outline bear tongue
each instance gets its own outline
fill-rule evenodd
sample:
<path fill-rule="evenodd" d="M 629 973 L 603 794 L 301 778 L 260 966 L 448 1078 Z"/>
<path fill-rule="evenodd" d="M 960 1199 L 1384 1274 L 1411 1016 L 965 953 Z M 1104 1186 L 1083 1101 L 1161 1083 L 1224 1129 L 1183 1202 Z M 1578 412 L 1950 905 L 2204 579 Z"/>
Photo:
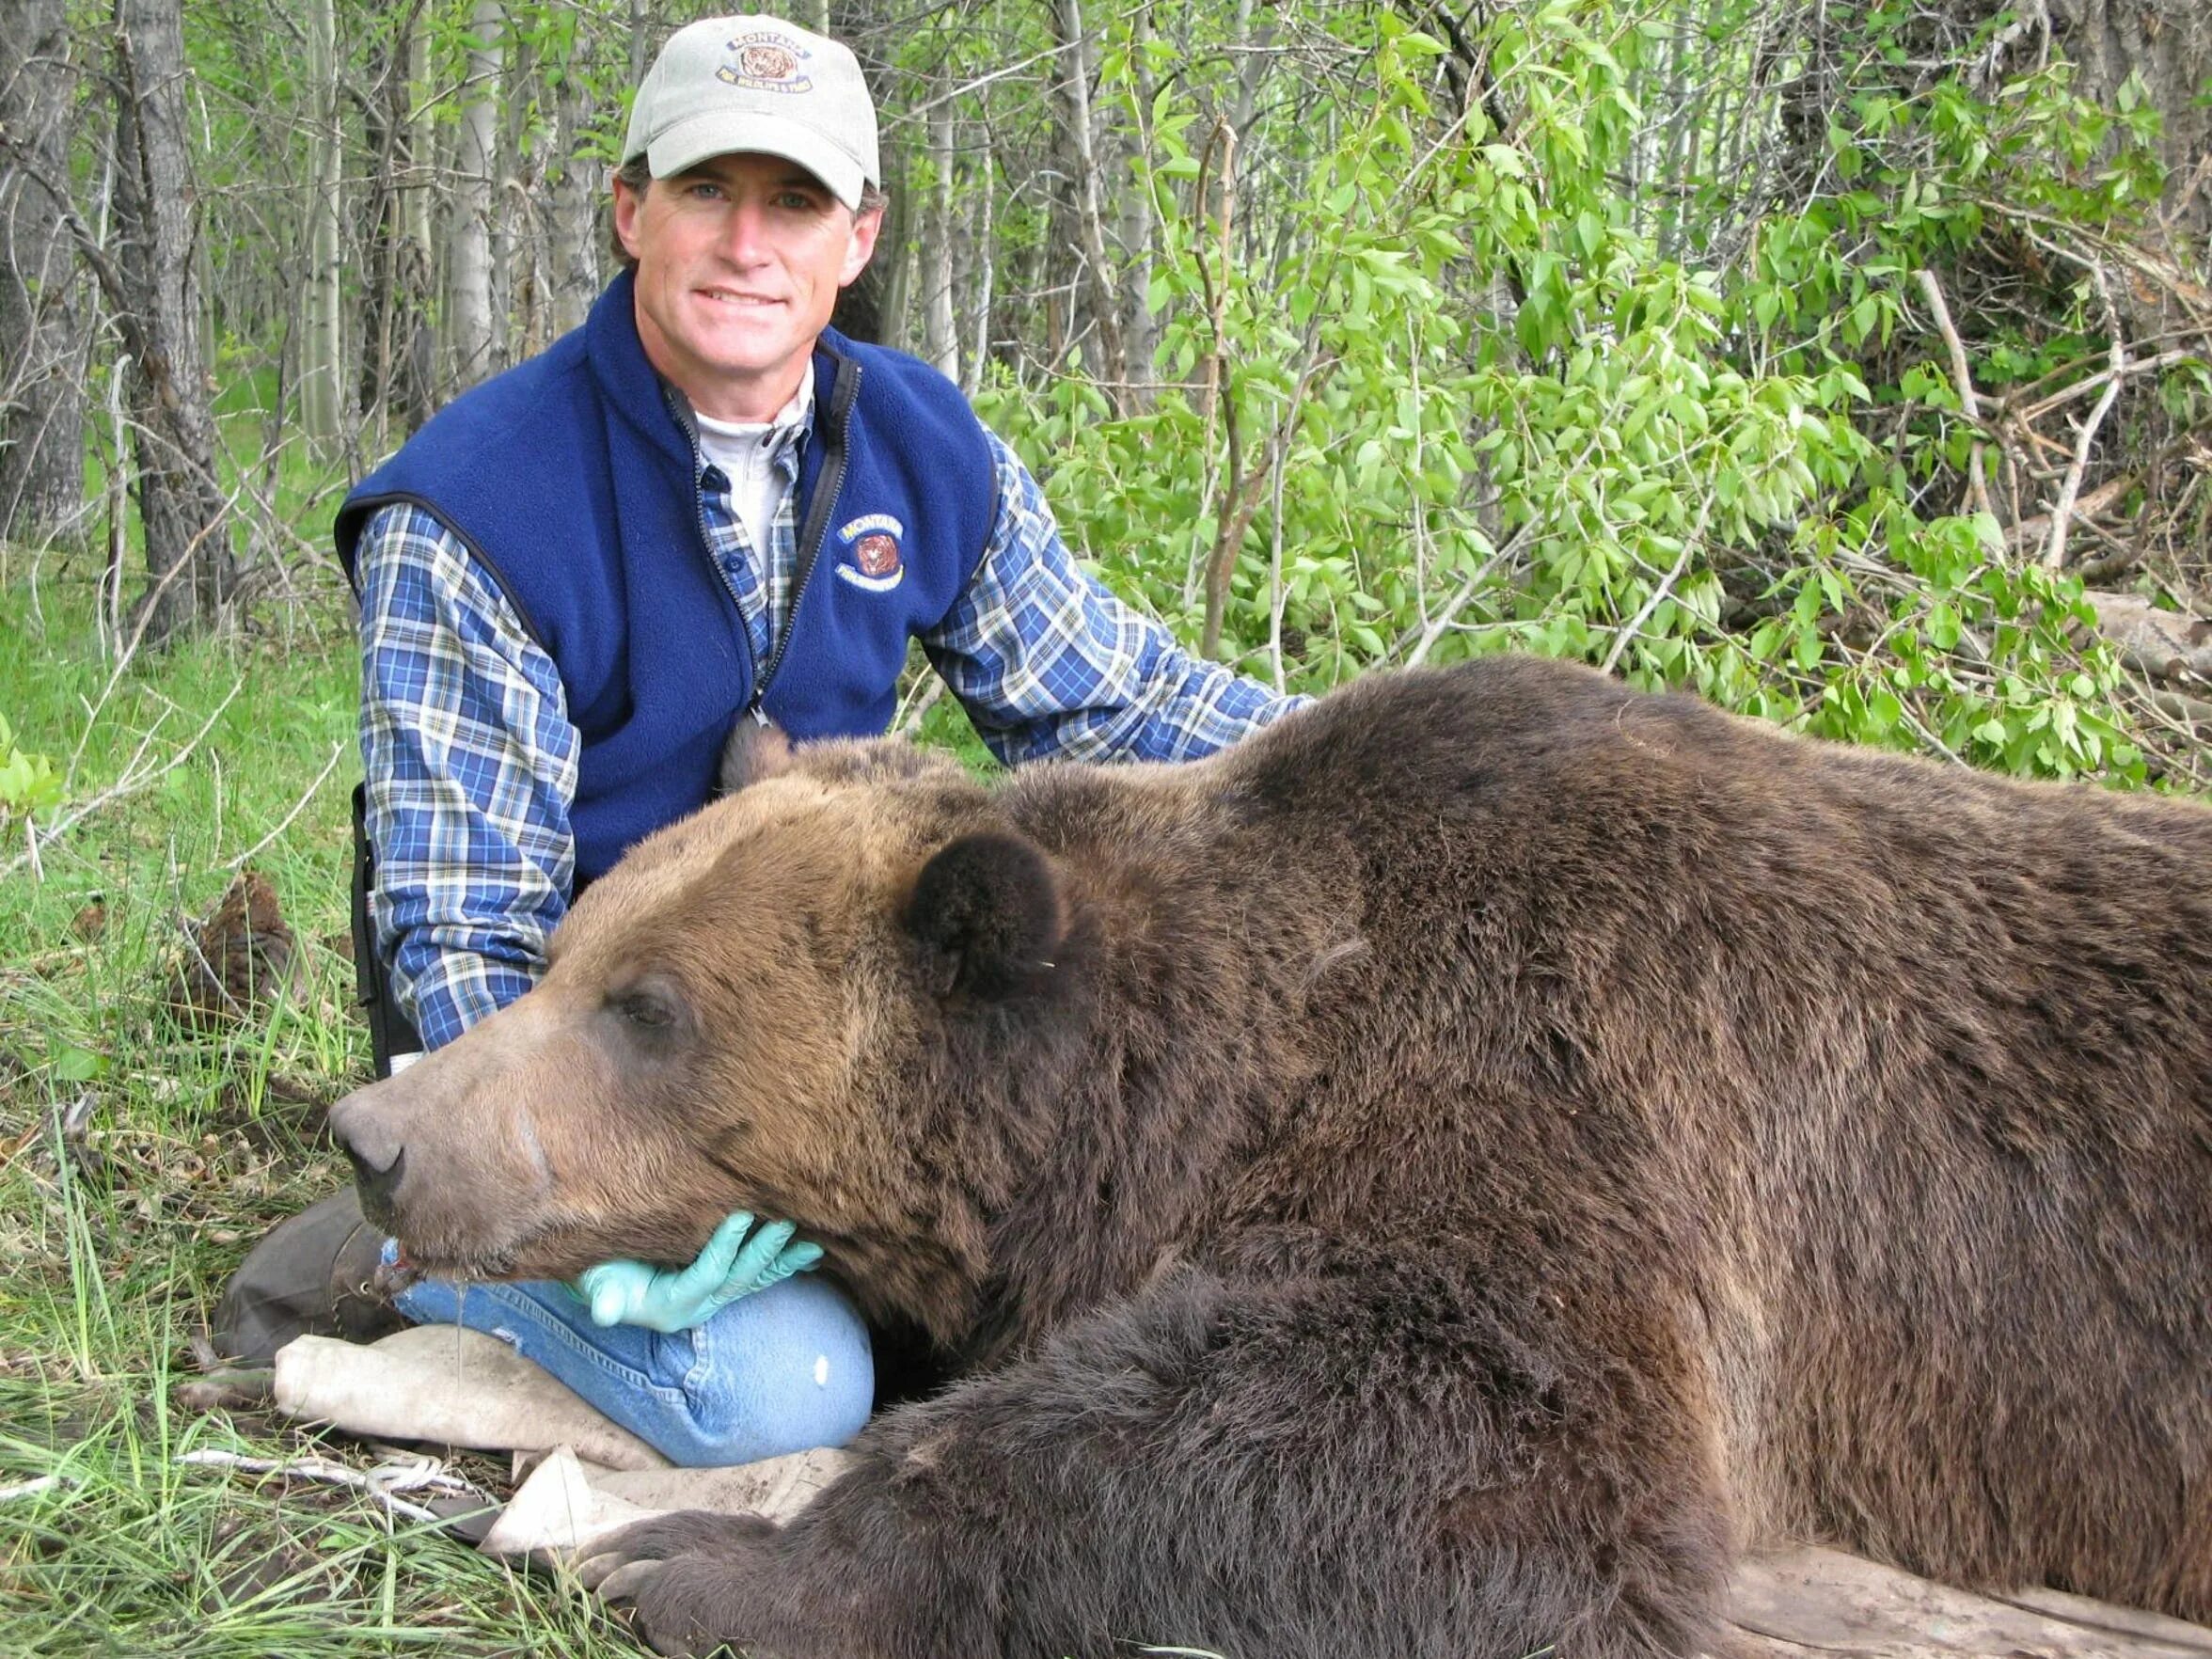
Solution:
<path fill-rule="evenodd" d="M 402 1248 L 391 1262 L 379 1262 L 372 1276 L 372 1287 L 378 1295 L 387 1300 L 398 1295 L 423 1276 L 421 1272 Z"/>

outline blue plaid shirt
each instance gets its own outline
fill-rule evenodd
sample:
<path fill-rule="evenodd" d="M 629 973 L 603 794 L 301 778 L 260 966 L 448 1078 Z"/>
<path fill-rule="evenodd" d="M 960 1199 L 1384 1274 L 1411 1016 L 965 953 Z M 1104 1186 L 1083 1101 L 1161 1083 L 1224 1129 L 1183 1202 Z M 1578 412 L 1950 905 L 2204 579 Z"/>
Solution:
<path fill-rule="evenodd" d="M 358 555 L 364 674 L 361 729 L 371 840 L 379 853 L 376 931 L 401 1003 L 432 1050 L 522 994 L 543 974 L 546 940 L 566 909 L 575 870 L 569 811 L 576 793 L 578 743 L 558 671 L 489 575 L 434 515 L 400 504 L 381 510 L 364 529 Z M 1162 627 L 1126 606 L 1076 566 L 1036 482 L 1004 443 L 988 433 L 1000 505 L 994 532 L 962 602 L 921 645 L 995 754 L 1009 766 L 1043 756 L 1179 760 L 1210 754 L 1299 704 L 1181 650 Z M 797 557 L 793 508 L 802 428 L 782 435 L 775 461 L 784 484 L 766 559 L 757 556 L 719 468 L 704 464 L 699 486 L 714 555 L 751 635 L 755 661 L 767 661 L 789 612 Z"/>

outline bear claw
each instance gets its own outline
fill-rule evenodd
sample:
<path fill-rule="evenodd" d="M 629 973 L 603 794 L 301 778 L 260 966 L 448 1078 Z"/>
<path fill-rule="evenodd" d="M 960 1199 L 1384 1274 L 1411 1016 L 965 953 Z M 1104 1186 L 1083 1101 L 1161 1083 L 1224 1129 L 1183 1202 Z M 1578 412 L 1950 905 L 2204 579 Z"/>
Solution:
<path fill-rule="evenodd" d="M 731 1625 L 746 1621 L 735 1610 L 743 1602 L 745 1547 L 775 1534 L 774 1524 L 753 1515 L 732 1516 L 693 1511 L 659 1516 L 629 1525 L 605 1539 L 573 1564 L 577 1578 L 604 1603 L 627 1603 L 627 1623 L 656 1652 L 665 1655 L 699 1655 L 720 1651 L 735 1639 L 727 1634 Z"/>
<path fill-rule="evenodd" d="M 592 1587 L 601 1599 L 609 1601 L 624 1599 L 634 1600 L 657 1578 L 668 1563 L 660 1560 L 632 1560 L 616 1567 Z"/>

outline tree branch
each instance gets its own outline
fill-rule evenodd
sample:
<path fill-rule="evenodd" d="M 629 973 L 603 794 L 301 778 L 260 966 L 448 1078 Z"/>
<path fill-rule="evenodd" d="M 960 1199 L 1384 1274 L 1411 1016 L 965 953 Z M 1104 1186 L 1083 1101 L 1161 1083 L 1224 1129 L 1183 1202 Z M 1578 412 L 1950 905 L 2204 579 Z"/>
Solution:
<path fill-rule="evenodd" d="M 2102 394 L 2078 433 L 2074 455 L 2052 511 L 2050 535 L 2041 563 L 2052 572 L 2063 568 L 2067 529 L 2097 432 L 2116 399 L 2128 367 L 2123 331 L 2101 262 L 2091 266 L 2091 276 L 2105 313 L 2109 335 L 2110 368 Z"/>
<path fill-rule="evenodd" d="M 1972 383 L 1967 352 L 1951 320 L 1942 291 L 1933 271 L 1923 268 L 1915 273 L 1936 326 L 1949 349 L 1953 382 L 1966 418 L 1979 427 L 1983 420 L 1978 395 Z M 1968 495 L 1972 504 L 1997 521 L 1999 515 L 1989 496 L 1984 476 L 1986 445 L 1978 434 L 1971 442 L 1968 465 Z"/>

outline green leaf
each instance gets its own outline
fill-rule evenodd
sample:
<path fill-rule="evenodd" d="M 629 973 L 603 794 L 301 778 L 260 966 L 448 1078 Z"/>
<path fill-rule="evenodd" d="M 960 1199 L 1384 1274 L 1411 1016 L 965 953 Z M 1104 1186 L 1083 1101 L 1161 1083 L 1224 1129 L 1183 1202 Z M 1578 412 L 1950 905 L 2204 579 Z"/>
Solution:
<path fill-rule="evenodd" d="M 1939 650 L 1948 652 L 1957 647 L 1962 632 L 1960 619 L 1955 609 L 1947 602 L 1939 601 L 1930 607 L 1923 628 L 1927 640 Z"/>
<path fill-rule="evenodd" d="M 72 1082 L 87 1082 L 103 1075 L 109 1070 L 111 1062 L 106 1055 L 73 1045 L 64 1045 L 55 1054 L 52 1062 L 52 1074 L 56 1080 Z"/>
<path fill-rule="evenodd" d="M 1577 240 L 1585 259 L 1594 259 L 1605 242 L 1605 225 L 1602 217 L 1592 210 L 1586 209 L 1577 214 L 1575 224 Z"/>

